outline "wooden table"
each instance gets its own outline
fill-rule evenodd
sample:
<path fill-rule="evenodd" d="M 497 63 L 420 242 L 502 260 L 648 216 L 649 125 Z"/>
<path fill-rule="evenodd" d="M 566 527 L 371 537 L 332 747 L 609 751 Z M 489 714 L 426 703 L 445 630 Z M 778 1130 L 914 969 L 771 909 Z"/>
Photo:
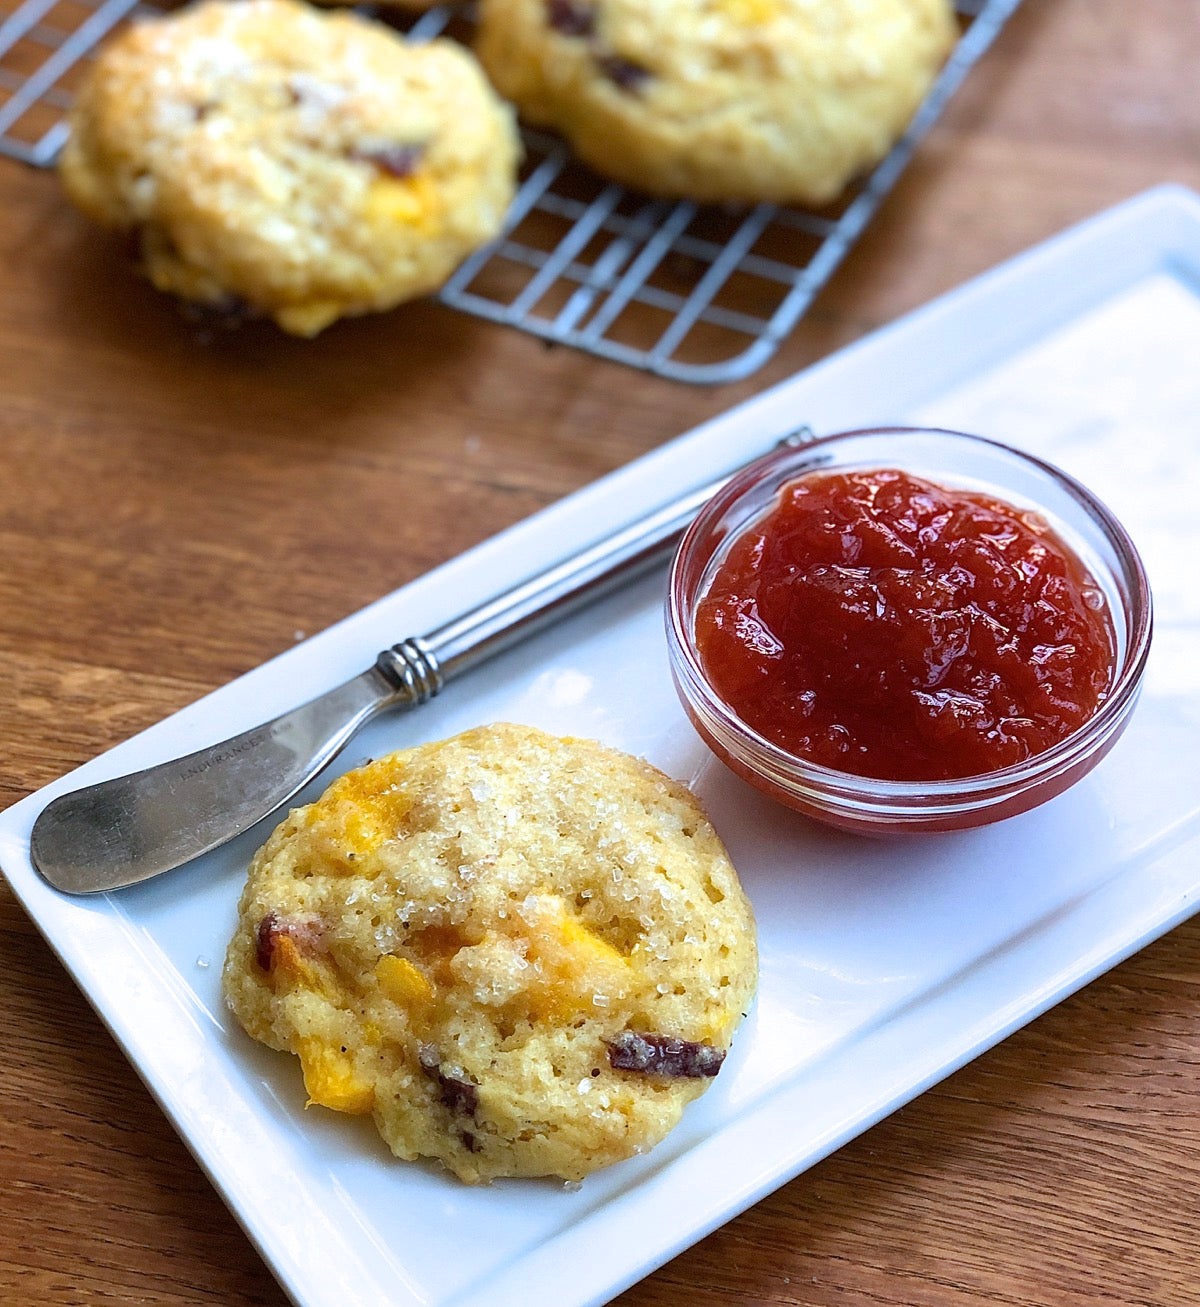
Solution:
<path fill-rule="evenodd" d="M 337 327 L 310 344 L 255 328 L 199 346 L 170 305 L 131 277 L 112 246 L 65 207 L 52 177 L 0 161 L 0 736 L 0 805 L 15 801 L 80 762 L 518 519 L 1075 220 L 1165 179 L 1200 187 L 1200 14 L 1195 0 L 1029 0 L 957 98 L 868 235 L 773 362 L 748 382 L 707 390 L 652 378 L 425 304 Z M 1200 920 L 1175 931 L 621 1296 L 622 1307 L 691 1304 L 1189 1305 L 1200 1303 Z M 0 1301 L 6 1304 L 281 1304 L 284 1295 L 6 887 L 0 887 Z"/>

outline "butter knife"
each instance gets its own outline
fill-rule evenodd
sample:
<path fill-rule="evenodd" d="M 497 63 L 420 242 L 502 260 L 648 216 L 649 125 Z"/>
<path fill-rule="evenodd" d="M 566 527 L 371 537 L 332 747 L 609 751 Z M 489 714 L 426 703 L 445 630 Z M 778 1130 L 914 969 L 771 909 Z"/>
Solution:
<path fill-rule="evenodd" d="M 727 476 L 692 492 L 423 636 L 407 638 L 379 653 L 373 665 L 351 680 L 266 723 L 182 757 L 68 792 L 50 801 L 32 827 L 30 852 L 33 865 L 50 886 L 71 894 L 89 894 L 130 886 L 174 869 L 228 842 L 283 805 L 332 761 L 364 724 L 385 710 L 415 708 L 439 693 L 446 683 L 666 560 L 700 507 L 728 480 Z M 803 427 L 775 444 L 798 446 L 813 436 Z"/>

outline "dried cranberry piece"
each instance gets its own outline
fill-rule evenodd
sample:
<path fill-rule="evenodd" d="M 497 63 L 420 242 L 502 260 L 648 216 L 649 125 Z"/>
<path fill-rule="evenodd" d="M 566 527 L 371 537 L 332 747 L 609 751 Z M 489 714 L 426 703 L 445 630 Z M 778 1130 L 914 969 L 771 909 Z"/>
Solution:
<path fill-rule="evenodd" d="M 437 1051 L 432 1045 L 422 1044 L 418 1050 L 418 1061 L 425 1074 L 439 1085 L 441 1092 L 439 1101 L 453 1112 L 466 1116 L 473 1116 L 478 1106 L 478 1087 L 471 1082 L 443 1073 Z"/>
<path fill-rule="evenodd" d="M 439 1073 L 437 1079 L 442 1091 L 441 1102 L 455 1113 L 473 1117 L 478 1105 L 478 1089 L 474 1084 L 458 1078 Z"/>
<path fill-rule="evenodd" d="M 357 160 L 371 164 L 383 172 L 397 179 L 406 179 L 414 174 L 425 152 L 426 145 L 417 143 L 409 143 L 369 148 L 359 148 L 352 151 L 352 157 Z"/>
<path fill-rule="evenodd" d="M 267 913 L 260 922 L 256 934 L 256 962 L 261 970 L 268 972 L 273 968 L 276 945 L 279 934 L 279 922 L 277 914 L 273 911 Z"/>
<path fill-rule="evenodd" d="M 179 300 L 180 311 L 185 321 L 200 334 L 219 331 L 232 332 L 259 316 L 258 311 L 248 302 L 230 291 L 217 299 L 206 301 Z"/>
<path fill-rule="evenodd" d="M 651 71 L 620 55 L 609 54 L 597 56 L 597 64 L 605 76 L 621 89 L 632 93 L 640 90 L 652 77 Z"/>
<path fill-rule="evenodd" d="M 547 0 L 547 21 L 553 29 L 566 36 L 583 37 L 592 35 L 595 29 L 595 13 L 591 6 L 576 0 Z"/>
<path fill-rule="evenodd" d="M 699 1078 L 716 1076 L 725 1058 L 724 1051 L 708 1044 L 660 1034 L 642 1034 L 625 1030 L 608 1044 L 610 1064 L 613 1069 L 676 1078 Z"/>
<path fill-rule="evenodd" d="M 274 968 L 278 955 L 278 941 L 285 936 L 292 939 L 301 951 L 313 954 L 323 951 L 324 941 L 320 922 L 314 919 L 282 918 L 272 909 L 261 919 L 256 934 L 256 962 L 263 971 L 269 972 Z"/>

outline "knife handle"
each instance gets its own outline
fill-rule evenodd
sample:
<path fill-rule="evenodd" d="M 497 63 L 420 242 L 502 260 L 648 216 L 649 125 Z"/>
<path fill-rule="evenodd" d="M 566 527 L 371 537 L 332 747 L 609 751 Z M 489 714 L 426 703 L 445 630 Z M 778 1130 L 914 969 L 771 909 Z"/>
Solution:
<path fill-rule="evenodd" d="M 376 667 L 397 690 L 400 702 L 413 706 L 426 702 L 449 681 L 667 561 L 685 530 L 706 502 L 730 480 L 732 473 L 689 493 L 423 636 L 409 638 L 379 653 Z M 776 442 L 778 448 L 799 446 L 814 438 L 810 428 L 801 427 Z"/>

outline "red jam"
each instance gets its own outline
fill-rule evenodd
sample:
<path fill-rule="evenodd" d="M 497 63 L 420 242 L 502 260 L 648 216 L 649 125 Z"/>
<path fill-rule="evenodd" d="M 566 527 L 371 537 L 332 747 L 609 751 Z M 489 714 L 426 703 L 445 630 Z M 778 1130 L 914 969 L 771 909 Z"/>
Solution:
<path fill-rule="evenodd" d="M 976 492 L 946 488 L 895 470 L 809 474 L 785 486 L 773 511 L 736 539 L 697 610 L 695 632 L 700 659 L 717 694 L 754 730 L 794 756 L 844 772 L 885 780 L 942 780 L 979 775 L 1021 762 L 1055 745 L 1091 717 L 1108 692 L 1114 669 L 1115 643 L 1112 622 L 1101 592 L 1079 559 L 1038 515 Z"/>

